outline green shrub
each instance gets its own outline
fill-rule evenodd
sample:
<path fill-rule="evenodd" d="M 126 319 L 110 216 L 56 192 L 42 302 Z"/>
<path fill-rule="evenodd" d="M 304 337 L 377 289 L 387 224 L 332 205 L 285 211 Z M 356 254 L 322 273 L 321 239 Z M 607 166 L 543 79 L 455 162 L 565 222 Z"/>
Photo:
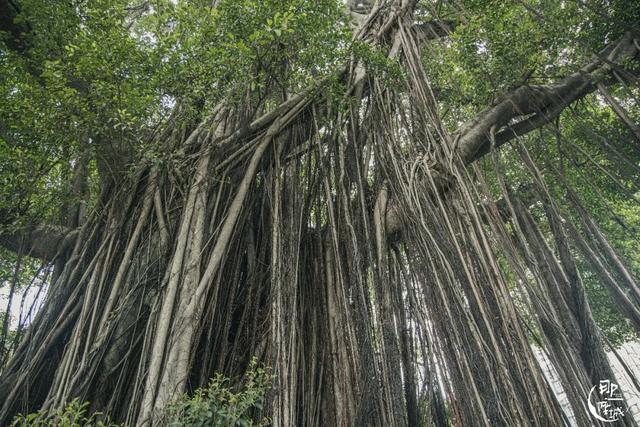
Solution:
<path fill-rule="evenodd" d="M 26 415 L 19 415 L 15 417 L 11 424 L 12 427 L 48 427 L 52 426 L 61 427 L 117 427 L 117 424 L 112 423 L 108 420 L 102 420 L 103 413 L 97 412 L 87 417 L 86 413 L 90 402 L 82 402 L 78 399 L 73 399 L 65 408 L 52 411 L 42 410 Z"/>
<path fill-rule="evenodd" d="M 271 387 L 274 377 L 268 368 L 258 367 L 256 361 L 253 360 L 239 387 L 232 387 L 229 379 L 220 374 L 216 374 L 211 380 L 208 386 L 195 391 L 192 396 L 184 396 L 169 406 L 165 420 L 165 425 L 171 427 L 194 427 L 198 426 L 233 427 L 239 426 L 244 427 L 269 425 L 269 419 L 262 416 L 258 422 L 253 421 L 259 417 L 262 409 L 265 395 Z"/>

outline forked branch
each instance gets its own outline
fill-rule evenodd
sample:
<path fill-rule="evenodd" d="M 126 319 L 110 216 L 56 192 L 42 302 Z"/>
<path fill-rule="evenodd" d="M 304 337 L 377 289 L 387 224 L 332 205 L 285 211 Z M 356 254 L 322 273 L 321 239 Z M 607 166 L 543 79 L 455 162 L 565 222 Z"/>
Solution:
<path fill-rule="evenodd" d="M 490 131 L 493 126 L 498 130 L 495 136 L 496 146 L 500 146 L 518 136 L 523 135 L 550 122 L 559 116 L 569 105 L 596 90 L 598 83 L 606 83 L 614 69 L 613 64 L 619 64 L 629 60 L 638 60 L 639 54 L 638 45 L 634 34 L 627 32 L 622 38 L 605 48 L 596 59 L 576 72 L 555 83 L 544 85 L 526 85 L 519 87 L 504 97 L 495 105 L 481 112 L 473 119 L 461 126 L 457 132 L 460 136 L 458 144 L 459 153 L 463 161 L 468 164 L 488 153 L 490 148 Z"/>

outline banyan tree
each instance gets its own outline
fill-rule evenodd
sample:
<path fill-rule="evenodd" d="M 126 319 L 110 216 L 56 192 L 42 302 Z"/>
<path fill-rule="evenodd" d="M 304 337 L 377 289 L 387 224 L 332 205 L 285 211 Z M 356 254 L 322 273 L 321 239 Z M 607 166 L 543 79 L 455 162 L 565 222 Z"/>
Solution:
<path fill-rule="evenodd" d="M 1 0 L 0 5 L 1 118 L 0 127 L 0 256 L 11 265 L 9 305 L 16 307 L 25 265 L 40 266 L 32 275 L 46 293 L 41 307 L 9 333 L 11 309 L 5 312 L 0 359 L 0 424 L 6 425 L 19 413 L 56 410 L 77 399 L 123 425 L 162 425 L 171 402 L 204 386 L 219 372 L 236 385 L 256 363 L 274 373 L 263 404 L 251 408 L 250 416 L 280 426 L 516 426 L 607 425 L 589 412 L 589 391 L 602 380 L 617 381 L 609 356 L 615 334 L 633 337 L 640 328 L 640 191 L 640 4 L 629 0 L 503 1 L 441 0 L 319 1 Z M 636 426 L 627 404 L 621 400 L 619 425 Z M 623 397 L 640 392 L 626 388 Z"/>

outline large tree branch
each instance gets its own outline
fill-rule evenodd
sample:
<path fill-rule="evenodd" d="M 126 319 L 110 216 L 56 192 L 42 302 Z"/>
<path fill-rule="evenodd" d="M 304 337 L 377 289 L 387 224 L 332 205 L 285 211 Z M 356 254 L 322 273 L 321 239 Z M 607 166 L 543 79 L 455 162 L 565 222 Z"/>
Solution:
<path fill-rule="evenodd" d="M 62 226 L 42 225 L 36 226 L 26 226 L 12 232 L 0 233 L 0 246 L 12 251 L 17 252 L 46 261 L 51 261 L 59 254 L 64 252 L 71 247 L 74 242 L 77 235 L 77 230 L 67 228 Z"/>
<path fill-rule="evenodd" d="M 471 163 L 490 151 L 490 132 L 493 127 L 496 131 L 496 146 L 501 145 L 518 136 L 523 135 L 548 123 L 558 117 L 567 106 L 595 90 L 598 83 L 606 80 L 614 69 L 614 65 L 630 59 L 638 61 L 639 51 L 632 32 L 627 32 L 621 39 L 611 44 L 593 61 L 574 73 L 555 83 L 546 85 L 527 85 L 519 87 L 504 97 L 495 105 L 479 113 L 475 118 L 461 126 L 457 133 L 460 137 L 458 143 L 459 154 L 465 163 Z"/>
<path fill-rule="evenodd" d="M 473 119 L 462 125 L 456 133 L 459 137 L 457 145 L 458 153 L 465 164 L 469 164 L 487 154 L 491 148 L 490 135 L 493 128 L 495 132 L 495 143 L 497 147 L 518 136 L 523 135 L 548 123 L 556 118 L 572 103 L 594 91 L 599 83 L 607 83 L 610 79 L 610 75 L 617 65 L 626 60 L 639 60 L 640 54 L 639 44 L 631 32 L 627 32 L 622 38 L 606 47 L 595 60 L 583 67 L 578 71 L 552 84 L 544 85 L 527 85 L 519 87 L 501 99 L 497 104 L 482 111 Z M 387 205 L 385 219 L 387 236 L 398 236 L 404 228 L 397 202 L 390 201 Z M 442 183 L 448 182 L 443 178 Z"/>

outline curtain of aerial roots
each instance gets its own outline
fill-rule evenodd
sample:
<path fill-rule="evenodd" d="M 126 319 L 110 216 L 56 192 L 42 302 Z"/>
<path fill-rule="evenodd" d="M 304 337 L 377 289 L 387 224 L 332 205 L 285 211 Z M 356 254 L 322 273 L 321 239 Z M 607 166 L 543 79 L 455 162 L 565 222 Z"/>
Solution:
<path fill-rule="evenodd" d="M 170 166 L 141 166 L 124 191 L 113 190 L 82 230 L 40 313 L 4 373 L 0 386 L 2 423 L 16 412 L 59 407 L 75 397 L 91 401 L 92 408 L 131 425 L 160 424 L 167 404 L 178 395 L 204 385 L 216 371 L 238 380 L 253 357 L 273 368 L 276 379 L 261 415 L 270 416 L 275 425 L 417 425 L 425 420 L 440 425 L 562 425 L 571 416 L 581 425 L 589 425 L 583 397 L 596 380 L 613 377 L 592 317 L 572 251 L 579 250 L 625 314 L 638 327 L 640 297 L 637 284 L 573 192 L 566 190 L 581 222 L 573 226 L 555 203 L 524 146 L 517 143 L 554 239 L 549 243 L 526 208 L 502 178 L 500 152 L 491 153 L 502 198 L 495 204 L 479 168 L 465 166 L 455 153 L 456 141 L 443 131 L 412 35 L 401 29 L 396 38 L 407 66 L 406 90 L 393 90 L 373 76 L 356 83 L 348 109 L 335 107 L 313 91 L 291 98 L 250 125 L 241 126 L 245 112 L 234 106 L 222 106 L 197 127 L 173 121 L 154 139 L 173 154 Z M 555 368 L 570 404 L 564 413 L 529 345 L 534 335 Z"/>

